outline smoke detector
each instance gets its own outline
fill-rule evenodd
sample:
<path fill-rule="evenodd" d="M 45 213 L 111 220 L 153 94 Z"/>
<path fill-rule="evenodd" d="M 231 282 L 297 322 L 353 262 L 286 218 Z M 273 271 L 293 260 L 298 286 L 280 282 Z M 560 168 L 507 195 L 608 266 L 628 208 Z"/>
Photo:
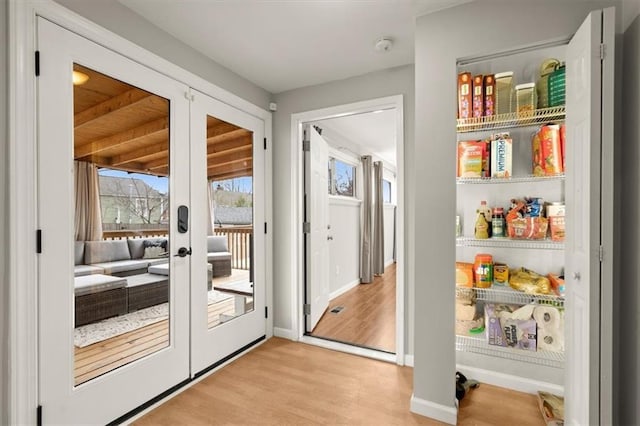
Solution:
<path fill-rule="evenodd" d="M 376 41 L 375 44 L 375 50 L 379 52 L 386 52 L 390 51 L 393 45 L 393 40 L 389 37 L 382 37 Z"/>

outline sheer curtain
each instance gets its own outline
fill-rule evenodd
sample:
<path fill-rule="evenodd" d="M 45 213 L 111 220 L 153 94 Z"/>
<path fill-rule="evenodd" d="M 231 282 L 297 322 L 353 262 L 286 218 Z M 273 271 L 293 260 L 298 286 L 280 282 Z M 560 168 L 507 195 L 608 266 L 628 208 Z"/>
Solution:
<path fill-rule="evenodd" d="M 372 247 L 373 267 L 373 275 L 380 275 L 384 273 L 384 234 L 383 189 L 383 163 L 380 161 L 376 161 L 373 166 L 374 170 L 373 176 L 374 186 L 373 222 L 373 243 Z"/>
<path fill-rule="evenodd" d="M 360 267 L 360 277 L 361 283 L 371 283 L 373 280 L 373 260 L 372 245 L 373 241 L 372 228 L 372 159 L 370 155 L 361 157 L 363 173 L 363 188 L 362 205 L 361 209 L 362 213 L 361 236 Z"/>
<path fill-rule="evenodd" d="M 75 241 L 101 240 L 103 236 L 101 212 L 100 208 L 99 187 L 97 168 L 93 163 L 78 161 L 74 161 L 75 204 Z"/>

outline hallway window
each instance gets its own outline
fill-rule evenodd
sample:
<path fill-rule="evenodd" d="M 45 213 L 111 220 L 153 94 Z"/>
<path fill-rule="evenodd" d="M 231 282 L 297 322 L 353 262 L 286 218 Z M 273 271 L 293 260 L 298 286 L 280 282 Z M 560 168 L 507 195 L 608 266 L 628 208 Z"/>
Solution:
<path fill-rule="evenodd" d="M 352 165 L 331 157 L 329 160 L 329 193 L 332 195 L 355 197 L 355 182 L 356 166 Z"/>

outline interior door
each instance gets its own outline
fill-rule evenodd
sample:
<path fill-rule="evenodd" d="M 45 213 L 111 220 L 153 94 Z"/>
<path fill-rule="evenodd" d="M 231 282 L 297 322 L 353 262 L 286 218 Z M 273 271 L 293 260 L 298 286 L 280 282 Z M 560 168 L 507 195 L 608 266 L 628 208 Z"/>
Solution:
<path fill-rule="evenodd" d="M 305 136 L 309 149 L 305 149 L 305 221 L 309 227 L 309 232 L 305 234 L 306 238 L 306 302 L 310 310 L 306 312 L 306 332 L 312 332 L 329 305 L 329 238 L 328 159 L 328 146 L 326 142 L 313 126 L 306 125 L 304 131 Z"/>
<path fill-rule="evenodd" d="M 601 235 L 603 209 L 613 208 L 601 205 L 601 195 L 602 179 L 608 178 L 602 175 L 602 150 L 607 147 L 611 148 L 614 135 L 603 135 L 601 108 L 602 103 L 613 105 L 612 100 L 603 99 L 602 85 L 605 78 L 614 78 L 609 75 L 603 75 L 600 50 L 604 30 L 613 34 L 614 28 L 603 28 L 603 11 L 595 11 L 588 16 L 569 44 L 567 52 L 567 126 L 566 159 L 568 172 L 566 179 L 566 203 L 569 216 L 566 232 L 566 327 L 567 332 L 566 356 L 568 361 L 566 367 L 565 419 L 568 424 L 583 425 L 600 423 L 602 361 L 600 356 L 601 336 L 601 327 L 608 328 L 601 321 L 602 291 L 611 291 L 601 284 L 611 281 L 602 276 L 601 261 L 599 257 L 602 242 Z M 612 404 L 610 399 L 602 404 Z"/>
<path fill-rule="evenodd" d="M 196 374 L 249 344 L 264 337 L 266 332 L 265 299 L 266 295 L 265 264 L 265 178 L 264 121 L 214 99 L 192 89 L 191 116 L 191 189 L 194 202 L 191 242 L 193 248 L 192 261 L 191 306 L 192 375 Z"/>
<path fill-rule="evenodd" d="M 178 216 L 179 206 L 189 206 L 188 89 L 183 85 L 39 17 L 37 24 L 40 73 L 37 82 L 38 110 L 38 224 L 42 249 L 38 258 L 39 296 L 39 403 L 42 407 L 42 421 L 46 424 L 107 424 L 189 377 L 189 230 L 184 208 Z M 142 238 L 150 233 L 143 225 L 153 225 L 153 233 L 165 233 L 156 245 L 144 246 Z M 156 310 L 153 324 L 141 326 L 141 311 Z M 122 332 L 124 316 L 132 330 L 106 338 L 104 333 Z M 85 346 L 79 339 L 98 338 Z M 151 273 L 151 265 L 157 266 L 161 272 Z M 153 182 L 164 182 L 165 187 L 154 187 Z M 116 226 L 109 231 L 106 224 Z"/>

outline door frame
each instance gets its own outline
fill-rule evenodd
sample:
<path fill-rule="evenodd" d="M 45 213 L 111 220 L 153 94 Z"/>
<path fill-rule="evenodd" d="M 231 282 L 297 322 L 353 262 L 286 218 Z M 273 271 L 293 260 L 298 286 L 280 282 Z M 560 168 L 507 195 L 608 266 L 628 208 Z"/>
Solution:
<path fill-rule="evenodd" d="M 405 315 L 408 310 L 405 301 L 405 273 L 406 267 L 404 231 L 405 227 L 404 122 L 403 101 L 404 95 L 396 95 L 292 114 L 291 119 L 291 157 L 292 207 L 291 234 L 294 259 L 291 265 L 291 282 L 294 283 L 291 295 L 292 336 L 299 341 L 354 354 L 396 363 L 398 365 L 412 364 L 412 358 L 405 354 Z M 397 192 L 396 235 L 396 259 L 397 263 L 396 282 L 396 351 L 395 355 L 371 349 L 326 340 L 305 335 L 305 324 L 303 311 L 304 297 L 304 252 L 303 223 L 304 201 L 301 193 L 304 187 L 303 172 L 302 128 L 304 123 L 392 108 L 396 111 L 396 172 Z"/>
<path fill-rule="evenodd" d="M 8 124 L 9 130 L 8 151 L 9 175 L 13 177 L 8 189 L 9 208 L 8 245 L 13 248 L 8 252 L 9 301 L 8 362 L 9 368 L 8 383 L 8 420 L 10 424 L 37 424 L 38 399 L 38 318 L 37 297 L 38 276 L 35 233 L 36 225 L 37 192 L 35 167 L 37 151 L 36 77 L 34 55 L 36 43 L 36 16 L 41 16 L 64 28 L 223 102 L 264 121 L 267 144 L 265 159 L 265 221 L 272 225 L 272 113 L 232 93 L 100 26 L 52 0 L 26 0 L 8 2 L 9 42 L 8 46 L 9 62 Z M 266 307 L 272 313 L 273 272 L 272 232 L 266 233 Z M 266 320 L 266 338 L 273 336 L 273 314 Z"/>

